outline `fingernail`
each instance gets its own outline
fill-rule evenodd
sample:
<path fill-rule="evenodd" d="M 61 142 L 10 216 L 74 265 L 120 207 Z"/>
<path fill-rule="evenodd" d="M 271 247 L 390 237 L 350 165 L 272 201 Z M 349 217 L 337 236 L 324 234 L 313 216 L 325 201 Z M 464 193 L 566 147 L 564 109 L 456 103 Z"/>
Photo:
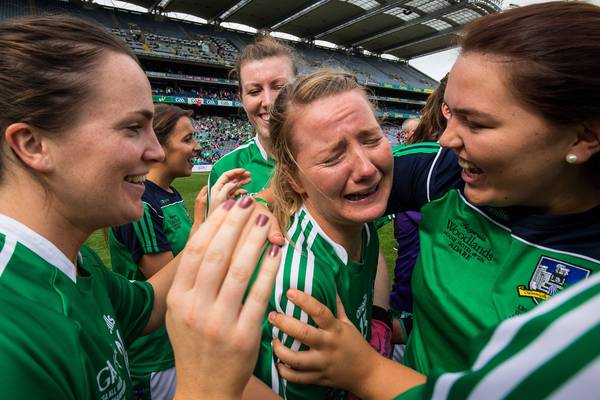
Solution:
<path fill-rule="evenodd" d="M 277 245 L 272 244 L 268 252 L 268 255 L 272 257 L 276 257 L 278 255 L 279 251 L 279 246 Z"/>
<path fill-rule="evenodd" d="M 289 298 L 287 299 L 292 299 L 296 297 L 296 293 L 295 290 L 291 289 L 287 289 L 289 290 L 287 291 L 286 296 Z"/>
<path fill-rule="evenodd" d="M 270 312 L 268 315 L 268 319 L 271 323 L 272 322 L 275 320 L 276 313 L 274 312 Z"/>
<path fill-rule="evenodd" d="M 261 213 L 257 219 L 256 224 L 261 227 L 264 226 L 265 226 L 269 219 L 267 215 Z"/>
<path fill-rule="evenodd" d="M 253 200 L 250 196 L 244 196 L 239 202 L 239 207 L 243 209 L 245 209 L 247 208 L 252 204 Z"/>
<path fill-rule="evenodd" d="M 229 199 L 224 202 L 223 207 L 226 210 L 230 210 L 233 206 L 235 204 L 235 200 L 233 199 Z"/>

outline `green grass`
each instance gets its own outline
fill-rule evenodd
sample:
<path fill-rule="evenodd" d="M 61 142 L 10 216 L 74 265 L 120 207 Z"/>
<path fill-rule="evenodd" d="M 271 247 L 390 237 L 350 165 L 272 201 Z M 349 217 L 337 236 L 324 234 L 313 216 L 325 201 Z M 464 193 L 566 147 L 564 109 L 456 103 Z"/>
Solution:
<path fill-rule="evenodd" d="M 193 207 L 195 198 L 199 190 L 207 183 L 208 177 L 208 173 L 194 173 L 191 177 L 183 178 L 179 178 L 174 181 L 173 185 L 179 192 L 183 198 L 186 206 L 190 213 L 193 214 Z M 395 242 L 392 224 L 388 224 L 379 230 L 379 235 L 381 246 L 386 257 L 387 264 L 391 270 L 394 266 L 396 254 L 394 250 Z M 110 266 L 110 260 L 108 250 L 102 231 L 99 230 L 93 233 L 86 243 L 89 246 L 96 251 L 106 265 Z"/>

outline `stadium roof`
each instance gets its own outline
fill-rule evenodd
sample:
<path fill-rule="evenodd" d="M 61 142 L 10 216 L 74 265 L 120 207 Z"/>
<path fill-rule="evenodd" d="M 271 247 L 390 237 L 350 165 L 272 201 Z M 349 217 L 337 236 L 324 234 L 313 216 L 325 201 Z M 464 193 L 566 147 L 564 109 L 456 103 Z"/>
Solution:
<path fill-rule="evenodd" d="M 451 47 L 456 33 L 463 25 L 480 16 L 499 11 L 503 0 L 314 0 L 222 0 L 218 1 L 178 0 L 128 0 L 128 2 L 145 8 L 153 12 L 175 12 L 193 15 L 217 24 L 224 22 L 244 24 L 260 30 L 281 32 L 297 36 L 305 41 L 322 40 L 350 49 L 362 49 L 378 54 L 390 54 L 405 60 Z"/>

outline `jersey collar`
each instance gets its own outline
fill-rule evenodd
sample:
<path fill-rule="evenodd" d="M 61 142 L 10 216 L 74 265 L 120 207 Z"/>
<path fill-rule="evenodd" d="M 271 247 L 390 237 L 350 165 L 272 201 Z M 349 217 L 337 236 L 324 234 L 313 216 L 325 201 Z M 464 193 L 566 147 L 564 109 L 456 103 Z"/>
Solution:
<path fill-rule="evenodd" d="M 74 264 L 51 242 L 23 224 L 3 214 L 0 214 L 0 233 L 12 238 L 35 253 L 49 263 L 54 266 L 65 274 L 76 284 L 76 269 Z"/>
<path fill-rule="evenodd" d="M 255 137 L 255 142 L 258 148 L 261 155 L 265 161 L 268 161 L 269 159 L 268 155 L 266 151 L 260 141 L 258 134 Z"/>

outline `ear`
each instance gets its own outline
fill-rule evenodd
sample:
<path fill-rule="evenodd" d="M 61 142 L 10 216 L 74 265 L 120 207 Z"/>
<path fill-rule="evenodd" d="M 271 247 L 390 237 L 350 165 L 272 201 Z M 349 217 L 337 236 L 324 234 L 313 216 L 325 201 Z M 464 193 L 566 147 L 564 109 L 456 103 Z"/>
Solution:
<path fill-rule="evenodd" d="M 6 129 L 4 134 L 7 145 L 11 148 L 16 156 L 26 165 L 32 169 L 37 171 L 46 172 L 50 170 L 52 166 L 45 138 L 37 128 L 25 123 L 20 122 L 9 125 Z"/>
<path fill-rule="evenodd" d="M 583 128 L 578 132 L 577 137 L 569 152 L 576 155 L 578 163 L 583 163 L 589 160 L 594 155 L 600 152 L 600 120 L 598 121 L 583 123 Z"/>
<path fill-rule="evenodd" d="M 292 189 L 293 190 L 301 196 L 303 196 L 306 192 L 303 187 L 297 180 L 290 172 L 286 167 L 285 169 L 285 173 L 287 181 L 289 185 Z"/>

